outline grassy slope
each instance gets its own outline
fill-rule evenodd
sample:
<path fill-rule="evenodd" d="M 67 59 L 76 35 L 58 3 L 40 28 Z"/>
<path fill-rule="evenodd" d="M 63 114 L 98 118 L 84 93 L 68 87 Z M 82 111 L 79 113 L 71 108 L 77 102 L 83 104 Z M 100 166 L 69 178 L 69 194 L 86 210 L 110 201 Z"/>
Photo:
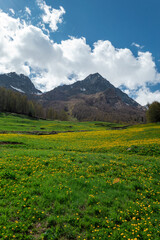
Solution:
<path fill-rule="evenodd" d="M 0 131 L 69 131 L 88 130 L 102 130 L 105 128 L 109 128 L 113 126 L 122 126 L 118 124 L 107 123 L 97 122 L 80 122 L 60 121 L 38 120 L 31 118 L 26 118 L 24 115 L 10 114 L 7 115 L 3 113 L 0 113 Z"/>
<path fill-rule="evenodd" d="M 14 116 L 3 116 L 0 117 L 0 126 L 1 130 L 15 130 L 20 131 L 24 130 L 29 131 L 34 125 L 34 130 L 40 130 L 44 128 L 48 131 L 68 131 L 68 127 L 72 125 L 72 130 L 88 130 L 87 132 L 59 133 L 61 134 L 41 136 L 16 134 L 0 134 L 0 141 L 7 142 L 11 141 L 22 143 L 16 145 L 8 144 L 0 146 L 0 239 L 113 239 L 117 240 L 122 239 L 152 239 L 156 240 L 160 239 L 159 226 L 159 158 L 160 150 L 159 145 L 160 125 L 156 124 L 134 126 L 124 130 L 108 130 L 109 125 L 105 123 L 82 123 L 41 121 L 31 120 Z"/>

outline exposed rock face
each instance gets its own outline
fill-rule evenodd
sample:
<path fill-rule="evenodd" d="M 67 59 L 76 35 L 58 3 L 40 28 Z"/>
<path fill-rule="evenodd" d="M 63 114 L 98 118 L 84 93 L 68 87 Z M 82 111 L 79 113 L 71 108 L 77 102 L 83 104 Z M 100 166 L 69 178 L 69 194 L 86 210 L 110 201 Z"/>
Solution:
<path fill-rule="evenodd" d="M 33 94 L 37 94 L 41 93 L 41 91 L 36 89 L 34 85 L 29 78 L 22 74 L 19 75 L 14 72 L 6 74 L 1 74 L 0 77 L 0 86 L 3 87 L 17 91 L 21 93 L 23 93 L 27 95 Z"/>

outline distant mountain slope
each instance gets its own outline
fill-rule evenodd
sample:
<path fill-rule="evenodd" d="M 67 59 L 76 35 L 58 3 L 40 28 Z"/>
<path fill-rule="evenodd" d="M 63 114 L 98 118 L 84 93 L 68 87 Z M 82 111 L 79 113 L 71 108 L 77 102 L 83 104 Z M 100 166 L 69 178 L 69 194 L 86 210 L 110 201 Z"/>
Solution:
<path fill-rule="evenodd" d="M 144 108 L 126 94 L 119 89 L 114 87 L 110 82 L 105 79 L 98 73 L 92 74 L 83 80 L 82 81 L 78 81 L 73 84 L 69 85 L 60 86 L 48 92 L 42 94 L 41 91 L 37 90 L 34 86 L 30 79 L 22 74 L 19 75 L 15 73 L 11 73 L 7 74 L 0 74 L 0 86 L 14 90 L 22 93 L 27 95 L 31 99 L 40 102 L 43 106 L 47 108 L 49 107 L 53 108 L 58 112 L 65 110 L 70 116 L 82 121 L 87 120 L 97 120 L 102 121 L 121 122 L 119 121 L 128 122 L 143 122 L 145 118 L 145 113 Z"/>
<path fill-rule="evenodd" d="M 66 110 L 73 116 L 80 120 L 93 120 L 124 121 L 140 121 L 144 119 L 144 108 L 126 94 L 119 89 L 114 87 L 111 83 L 102 77 L 99 73 L 95 73 L 90 75 L 82 81 L 78 81 L 73 84 L 69 85 L 60 86 L 46 93 L 41 96 L 41 100 L 45 106 L 49 106 L 48 105 L 52 106 L 56 109 L 60 108 Z"/>
<path fill-rule="evenodd" d="M 74 96 L 78 96 L 82 94 L 85 95 L 97 94 L 96 93 L 105 91 L 110 89 L 114 95 L 115 95 L 121 99 L 124 103 L 129 104 L 133 106 L 140 106 L 139 104 L 132 99 L 126 94 L 119 89 L 114 87 L 111 83 L 102 77 L 99 73 L 95 73 L 90 75 L 86 78 L 84 80 L 75 82 L 74 84 L 68 85 L 60 86 L 44 94 L 43 93 L 43 98 L 47 100 L 59 100 L 66 101 L 73 97 Z"/>
<path fill-rule="evenodd" d="M 34 85 L 29 78 L 22 74 L 19 75 L 14 72 L 6 74 L 0 74 L 0 87 L 3 87 L 17 91 L 21 93 L 23 93 L 27 95 L 33 94 L 37 94 L 41 93 L 41 91 L 36 89 Z"/>
<path fill-rule="evenodd" d="M 105 80 L 100 74 L 96 73 L 97 74 L 92 74 L 88 76 L 88 77 L 81 81 L 78 81 L 73 84 L 60 86 L 44 94 L 44 98 L 50 100 L 67 100 L 72 97 L 77 95 L 82 94 L 88 95 L 103 91 L 108 88 L 113 87 L 114 86 L 110 84 L 109 81 Z"/>

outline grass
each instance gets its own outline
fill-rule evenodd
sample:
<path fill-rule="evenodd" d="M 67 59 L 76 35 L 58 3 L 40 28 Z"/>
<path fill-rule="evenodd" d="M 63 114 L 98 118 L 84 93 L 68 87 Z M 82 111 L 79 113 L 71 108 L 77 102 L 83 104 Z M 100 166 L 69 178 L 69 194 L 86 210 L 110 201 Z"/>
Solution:
<path fill-rule="evenodd" d="M 60 121 L 56 120 L 56 121 L 43 120 L 39 120 L 32 118 L 27 117 L 23 115 L 11 114 L 0 113 L 0 131 L 43 131 L 71 131 L 79 131 L 84 130 L 88 131 L 97 130 L 102 130 L 105 128 L 109 129 L 113 126 L 118 127 L 118 126 L 122 126 L 124 125 L 104 122 L 106 123 L 98 122 L 80 122 Z"/>
<path fill-rule="evenodd" d="M 67 131 L 64 133 L 60 133 L 53 135 L 42 135 L 42 136 L 13 133 L 0 134 L 0 239 L 55 239 L 59 240 L 76 239 L 100 239 L 104 240 L 108 239 L 117 240 L 123 239 L 160 240 L 160 235 L 159 222 L 160 218 L 159 211 L 160 190 L 159 181 L 160 164 L 159 163 L 160 143 L 159 139 L 160 133 L 160 124 L 154 124 L 134 126 L 121 130 L 109 130 L 114 124 L 94 122 L 82 123 L 72 122 L 47 121 L 28 119 L 11 115 L 1 115 L 0 120 L 0 129 L 7 131 L 31 131 L 33 125 L 35 131 L 41 131 L 43 127 L 48 131 Z M 68 126 L 72 126 L 73 132 L 68 132 Z M 85 132 L 77 132 L 80 130 L 85 130 Z"/>

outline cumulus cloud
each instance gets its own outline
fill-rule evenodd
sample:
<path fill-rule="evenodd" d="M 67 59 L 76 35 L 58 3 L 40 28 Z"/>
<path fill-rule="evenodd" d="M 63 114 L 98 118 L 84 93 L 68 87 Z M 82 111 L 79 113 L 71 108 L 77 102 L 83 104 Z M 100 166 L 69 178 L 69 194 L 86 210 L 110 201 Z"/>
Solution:
<path fill-rule="evenodd" d="M 136 96 L 137 95 L 135 99 L 136 101 L 142 105 L 147 105 L 147 103 L 152 103 L 154 101 L 159 101 L 160 103 L 160 91 L 158 90 L 154 92 L 151 92 L 149 88 L 145 87 L 146 88 L 142 88 L 136 92 Z"/>
<path fill-rule="evenodd" d="M 159 77 L 157 73 L 155 68 L 155 64 L 153 60 L 151 52 L 138 52 L 138 56 L 136 57 L 132 54 L 131 50 L 127 49 L 128 48 L 122 49 L 118 49 L 113 46 L 110 41 L 99 41 L 94 44 L 93 54 L 94 60 L 97 70 L 103 74 L 108 80 L 112 81 L 113 84 L 118 87 L 121 85 L 125 85 L 128 89 L 134 89 L 140 86 L 144 86 L 148 82 L 153 82 L 158 81 Z"/>
<path fill-rule="evenodd" d="M 139 103 L 144 104 L 153 100 L 157 100 L 160 96 L 160 92 L 151 93 L 146 86 L 149 84 L 155 84 L 160 83 L 160 74 L 158 73 L 151 53 L 139 51 L 137 57 L 134 56 L 130 49 L 124 48 L 117 48 L 109 41 L 97 41 L 92 48 L 88 45 L 85 38 L 77 38 L 71 37 L 58 44 L 51 40 L 49 36 L 45 34 L 42 28 L 34 26 L 23 21 L 18 18 L 14 18 L 5 13 L 0 10 L 0 73 L 5 73 L 13 71 L 24 74 L 28 76 L 32 76 L 32 80 L 38 88 L 44 91 L 50 90 L 57 86 L 64 84 L 69 84 L 79 80 L 83 79 L 92 73 L 99 72 L 104 77 L 117 87 L 125 86 L 126 93 L 136 92 L 136 99 Z"/>
<path fill-rule="evenodd" d="M 44 12 L 42 16 L 42 19 L 44 23 L 49 25 L 50 29 L 54 32 L 55 31 L 57 31 L 58 27 L 57 25 L 60 23 L 62 23 L 63 19 L 62 17 L 65 13 L 65 11 L 63 7 L 61 6 L 60 5 L 60 9 L 55 9 L 50 6 L 47 5 L 45 1 L 41 0 L 37 0 L 38 5 L 43 12 Z"/>
<path fill-rule="evenodd" d="M 25 12 L 29 15 L 31 15 L 31 9 L 30 11 L 29 7 L 25 7 Z"/>

